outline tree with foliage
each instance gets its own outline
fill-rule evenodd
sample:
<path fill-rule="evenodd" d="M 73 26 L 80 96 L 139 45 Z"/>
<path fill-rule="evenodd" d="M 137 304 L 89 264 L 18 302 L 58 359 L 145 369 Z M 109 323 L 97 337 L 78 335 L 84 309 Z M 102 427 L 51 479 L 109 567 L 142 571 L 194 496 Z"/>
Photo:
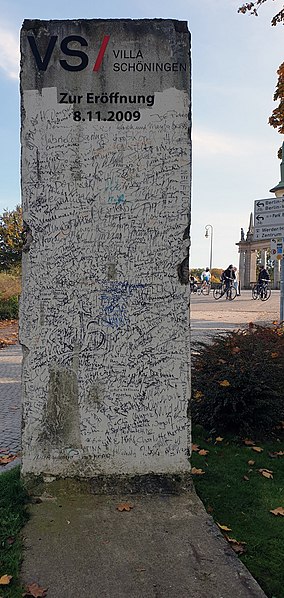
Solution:
<path fill-rule="evenodd" d="M 278 80 L 275 92 L 273 97 L 274 101 L 279 101 L 278 107 L 274 109 L 268 121 L 270 125 L 277 129 L 280 134 L 284 134 L 284 61 L 277 71 L 278 76 Z"/>
<path fill-rule="evenodd" d="M 272 114 L 269 118 L 268 123 L 277 130 L 280 134 L 284 134 L 284 61 L 277 71 L 278 79 L 275 92 L 273 97 L 274 101 L 279 101 L 279 105 L 273 110 Z M 243 14 L 248 13 L 258 17 L 258 9 L 268 0 L 255 0 L 255 1 L 247 3 L 238 8 L 238 12 Z M 276 26 L 277 24 L 282 22 L 284 25 L 284 7 L 272 18 L 271 22 L 272 26 Z M 282 151 L 281 148 L 278 152 L 278 157 L 282 158 Z"/>
<path fill-rule="evenodd" d="M 239 13 L 243 13 L 244 14 L 248 12 L 254 16 L 258 16 L 258 11 L 260 6 L 264 4 L 267 0 L 256 0 L 252 2 L 249 2 L 241 6 L 238 10 Z M 276 26 L 279 22 L 284 22 L 284 7 L 273 17 L 271 22 L 272 26 Z"/>
<path fill-rule="evenodd" d="M 6 209 L 0 217 L 0 271 L 8 271 L 20 265 L 21 261 L 23 241 L 22 234 L 23 229 L 22 212 L 22 208 L 18 205 L 15 210 L 10 211 Z"/>

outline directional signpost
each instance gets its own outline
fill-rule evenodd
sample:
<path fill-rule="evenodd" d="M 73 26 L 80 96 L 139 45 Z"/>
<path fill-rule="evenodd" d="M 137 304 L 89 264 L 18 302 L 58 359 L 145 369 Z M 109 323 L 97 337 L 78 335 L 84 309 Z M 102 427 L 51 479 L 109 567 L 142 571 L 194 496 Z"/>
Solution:
<path fill-rule="evenodd" d="M 271 259 L 274 263 L 276 260 L 280 260 L 283 258 L 284 252 L 284 238 L 282 237 L 283 238 L 271 239 Z"/>
<path fill-rule="evenodd" d="M 284 227 L 284 197 L 278 197 L 256 200 L 254 206 L 254 240 L 260 240 L 271 239 L 271 250 L 272 258 L 281 260 L 280 293 L 280 321 L 283 322 L 284 318 L 284 268 L 283 249 Z"/>
<path fill-rule="evenodd" d="M 284 197 L 277 198 L 265 199 L 255 201 L 254 210 L 254 237 L 256 240 L 267 239 L 278 237 L 284 237 Z"/>

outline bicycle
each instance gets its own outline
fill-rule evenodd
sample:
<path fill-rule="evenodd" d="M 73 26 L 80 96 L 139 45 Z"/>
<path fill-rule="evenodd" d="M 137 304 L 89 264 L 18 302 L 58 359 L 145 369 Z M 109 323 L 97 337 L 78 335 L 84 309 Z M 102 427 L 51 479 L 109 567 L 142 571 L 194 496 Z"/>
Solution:
<path fill-rule="evenodd" d="M 203 281 L 200 289 L 200 293 L 198 294 L 202 293 L 204 295 L 209 295 L 211 288 L 211 282 L 209 281 Z"/>
<path fill-rule="evenodd" d="M 222 282 L 218 287 L 214 289 L 213 294 L 214 299 L 218 300 L 226 294 L 226 298 L 230 300 L 234 300 L 237 294 L 237 293 L 236 289 L 233 284 L 233 281 L 231 280 L 228 288 L 226 288 L 226 286 L 225 282 Z"/>
<path fill-rule="evenodd" d="M 191 282 L 190 285 L 190 293 L 193 294 L 198 293 L 199 287 L 197 282 Z"/>
<path fill-rule="evenodd" d="M 193 282 L 195 283 L 190 283 L 190 294 L 195 294 L 199 295 L 203 294 L 207 295 L 209 294 L 209 290 L 203 286 L 203 284 L 199 282 Z"/>
<path fill-rule="evenodd" d="M 270 298 L 271 294 L 271 290 L 269 286 L 269 281 L 265 280 L 267 279 L 262 279 L 262 280 L 253 286 L 252 291 L 252 297 L 254 300 L 259 299 L 263 300 L 261 301 L 266 301 Z"/>

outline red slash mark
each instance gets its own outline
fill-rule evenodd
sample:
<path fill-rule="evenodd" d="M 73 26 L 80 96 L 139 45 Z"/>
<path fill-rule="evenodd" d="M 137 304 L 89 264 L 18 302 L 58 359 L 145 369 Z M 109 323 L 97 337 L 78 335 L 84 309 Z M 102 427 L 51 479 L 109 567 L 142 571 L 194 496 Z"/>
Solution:
<path fill-rule="evenodd" d="M 98 71 L 100 67 L 102 60 L 108 44 L 110 37 L 109 35 L 105 35 L 102 42 L 96 61 L 94 65 L 93 71 Z"/>

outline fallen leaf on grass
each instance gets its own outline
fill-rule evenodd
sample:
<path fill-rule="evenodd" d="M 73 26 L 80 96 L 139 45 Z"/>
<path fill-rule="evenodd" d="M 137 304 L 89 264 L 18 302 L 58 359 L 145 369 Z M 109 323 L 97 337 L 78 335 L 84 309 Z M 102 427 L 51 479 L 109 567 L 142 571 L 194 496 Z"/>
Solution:
<path fill-rule="evenodd" d="M 241 541 L 237 541 L 237 540 L 228 536 L 226 536 L 226 540 L 227 539 L 229 543 L 238 543 L 236 544 L 246 545 L 246 542 Z"/>
<path fill-rule="evenodd" d="M 11 546 L 12 545 L 14 544 L 15 540 L 15 538 L 11 536 L 7 538 L 6 541 L 7 545 Z"/>
<path fill-rule="evenodd" d="M 218 438 L 217 436 L 216 440 L 215 438 L 216 442 L 221 442 L 225 439 L 224 438 L 219 436 Z"/>
<path fill-rule="evenodd" d="M 3 575 L 0 579 L 0 585 L 9 585 L 10 582 L 12 578 L 12 576 L 10 575 L 4 574 L 6 575 Z"/>
<path fill-rule="evenodd" d="M 247 439 L 243 439 L 245 440 L 243 441 L 246 446 L 254 446 L 255 444 L 255 442 L 253 440 L 249 439 L 245 438 Z"/>
<path fill-rule="evenodd" d="M 249 481 L 249 477 L 245 475 L 244 474 L 243 478 L 245 481 Z"/>
<path fill-rule="evenodd" d="M 249 460 L 248 463 L 249 466 L 253 466 L 255 463 L 255 461 L 253 460 Z"/>
<path fill-rule="evenodd" d="M 225 525 L 222 525 L 217 522 L 218 527 L 222 530 L 225 531 L 231 531 L 233 530 Z"/>
<path fill-rule="evenodd" d="M 196 391 L 193 395 L 196 400 L 197 398 L 197 400 L 202 398 L 205 395 L 200 391 Z"/>
<path fill-rule="evenodd" d="M 193 445 L 191 447 L 193 452 L 198 452 L 199 450 L 199 445 L 195 444 L 191 444 Z"/>
<path fill-rule="evenodd" d="M 238 554 L 242 554 L 246 551 L 245 544 L 246 546 L 246 542 L 238 541 L 236 539 L 225 536 L 227 540 L 230 544 L 231 548 Z"/>
<path fill-rule="evenodd" d="M 5 455 L 1 457 L 0 458 L 0 465 L 5 465 L 11 462 L 16 459 L 16 456 L 14 455 Z"/>
<path fill-rule="evenodd" d="M 241 350 L 240 348 L 236 346 L 237 347 L 232 348 L 231 352 L 232 354 L 236 354 L 240 352 Z"/>
<path fill-rule="evenodd" d="M 116 506 L 118 511 L 122 512 L 123 511 L 129 511 L 135 506 L 131 503 L 125 502 L 123 502 Z"/>
<path fill-rule="evenodd" d="M 219 360 L 218 358 L 218 363 L 221 364 L 226 364 L 226 361 L 225 360 L 220 358 Z"/>
<path fill-rule="evenodd" d="M 202 456 L 206 456 L 209 452 L 209 450 L 202 449 L 198 451 L 198 454 Z"/>
<path fill-rule="evenodd" d="M 271 513 L 277 516 L 279 515 L 284 516 L 284 509 L 283 507 L 280 507 L 276 508 L 274 510 L 270 510 Z"/>
<path fill-rule="evenodd" d="M 259 453 L 263 451 L 263 448 L 255 446 L 252 446 L 252 450 L 256 451 L 254 452 L 259 452 Z"/>
<path fill-rule="evenodd" d="M 240 543 L 233 543 L 235 544 L 231 544 L 231 548 L 233 549 L 235 553 L 239 554 L 243 554 L 246 550 L 244 546 Z"/>
<path fill-rule="evenodd" d="M 218 384 L 223 387 L 227 387 L 230 386 L 230 382 L 227 380 L 222 380 L 224 381 L 219 381 Z"/>
<path fill-rule="evenodd" d="M 281 457 L 279 456 L 284 456 L 284 451 L 276 451 L 274 452 L 270 453 L 272 452 L 267 453 L 269 454 L 269 457 L 274 458 Z"/>
<path fill-rule="evenodd" d="M 277 352 L 272 352 L 271 355 L 272 358 L 277 358 L 279 355 L 279 353 Z"/>
<path fill-rule="evenodd" d="M 267 478 L 273 479 L 273 471 L 265 469 L 259 469 L 259 471 L 261 474 L 263 476 Z"/>
<path fill-rule="evenodd" d="M 24 598 L 32 597 L 33 598 L 45 598 L 47 594 L 47 589 L 40 587 L 37 583 L 33 583 L 26 586 L 26 591 L 23 595 Z"/>
<path fill-rule="evenodd" d="M 191 473 L 194 475 L 202 475 L 206 473 L 201 469 L 198 469 L 194 467 L 191 469 Z"/>

